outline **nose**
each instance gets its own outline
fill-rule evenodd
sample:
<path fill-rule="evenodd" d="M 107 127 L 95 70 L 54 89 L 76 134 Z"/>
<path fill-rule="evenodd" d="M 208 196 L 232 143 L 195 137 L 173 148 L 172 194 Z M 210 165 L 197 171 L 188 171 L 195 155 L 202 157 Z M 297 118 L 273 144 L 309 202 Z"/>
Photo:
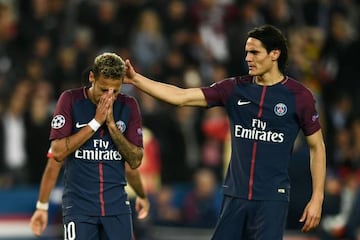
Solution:
<path fill-rule="evenodd" d="M 250 62 L 251 61 L 251 57 L 249 53 L 246 53 L 245 60 L 246 62 Z"/>

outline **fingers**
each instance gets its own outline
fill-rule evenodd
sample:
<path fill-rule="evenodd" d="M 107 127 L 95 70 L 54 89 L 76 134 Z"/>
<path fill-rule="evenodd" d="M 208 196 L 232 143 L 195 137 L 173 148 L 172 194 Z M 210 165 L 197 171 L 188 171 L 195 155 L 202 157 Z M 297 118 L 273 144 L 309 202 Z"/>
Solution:
<path fill-rule="evenodd" d="M 109 91 L 101 96 L 99 102 L 97 106 L 96 115 L 96 120 L 101 124 L 105 122 L 105 121 L 108 117 L 109 111 L 112 117 L 112 108 L 114 100 L 115 100 L 114 91 L 113 89 L 109 89 Z"/>
<path fill-rule="evenodd" d="M 138 214 L 138 219 L 143 219 L 147 217 L 149 213 L 150 205 L 149 201 L 147 199 L 143 199 L 137 198 L 135 206 L 136 210 Z"/>
<path fill-rule="evenodd" d="M 35 221 L 37 222 L 33 222 L 31 225 L 31 228 L 34 235 L 39 236 L 41 235 L 45 228 L 43 224 L 39 221 Z"/>
<path fill-rule="evenodd" d="M 149 212 L 144 209 L 140 209 L 138 212 L 138 219 L 143 219 L 147 217 L 148 213 Z"/>
<path fill-rule="evenodd" d="M 304 222 L 304 224 L 301 230 L 303 232 L 308 232 L 312 230 L 318 226 L 320 222 L 320 217 L 319 217 L 315 215 L 311 215 L 307 212 L 304 212 L 304 213 L 300 219 L 299 221 L 302 222 Z"/>
<path fill-rule="evenodd" d="M 131 83 L 131 79 L 136 75 L 136 73 L 132 65 L 131 64 L 129 59 L 127 59 L 125 60 L 126 72 L 126 76 L 124 80 L 125 83 Z"/>
<path fill-rule="evenodd" d="M 314 229 L 319 225 L 320 221 L 320 219 L 316 217 L 310 217 L 312 218 L 307 218 L 304 225 L 302 229 L 302 232 L 308 232 Z"/>
<path fill-rule="evenodd" d="M 46 216 L 44 216 L 39 213 L 35 212 L 33 216 L 30 221 L 30 227 L 32 231 L 35 236 L 40 236 L 44 231 L 46 227 L 47 221 Z"/>

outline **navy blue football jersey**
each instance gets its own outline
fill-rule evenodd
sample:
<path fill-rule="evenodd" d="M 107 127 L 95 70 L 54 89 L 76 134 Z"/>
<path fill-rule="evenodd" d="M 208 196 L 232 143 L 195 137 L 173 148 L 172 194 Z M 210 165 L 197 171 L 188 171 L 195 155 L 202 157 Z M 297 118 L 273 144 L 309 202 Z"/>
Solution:
<path fill-rule="evenodd" d="M 290 180 L 288 174 L 288 165 L 292 154 L 294 142 L 300 129 L 307 137 L 320 129 L 319 116 L 315 107 L 315 100 L 312 94 L 305 86 L 293 79 L 286 77 L 279 83 L 269 86 L 264 86 L 256 84 L 252 76 L 244 76 L 227 79 L 202 89 L 209 107 L 216 106 L 223 106 L 227 111 L 230 121 L 232 145 L 231 159 L 224 182 L 223 188 L 224 194 L 251 200 L 274 200 L 289 201 L 290 189 Z"/>
<path fill-rule="evenodd" d="M 125 170 L 125 162 L 112 140 L 107 128 L 106 124 L 103 124 L 86 143 L 70 155 L 65 159 L 64 169 L 63 216 L 77 214 L 93 216 L 105 216 L 126 213 L 130 212 L 128 199 L 124 187 L 126 185 Z M 76 133 L 90 121 L 94 118 L 96 110 L 96 105 L 87 97 L 86 87 L 64 91 L 58 100 L 51 125 L 50 140 L 59 139 L 69 136 Z M 142 136 L 142 126 L 141 117 L 138 104 L 134 98 L 123 94 L 118 94 L 113 106 L 113 113 L 115 122 L 118 128 L 130 142 L 139 147 L 143 147 Z"/>

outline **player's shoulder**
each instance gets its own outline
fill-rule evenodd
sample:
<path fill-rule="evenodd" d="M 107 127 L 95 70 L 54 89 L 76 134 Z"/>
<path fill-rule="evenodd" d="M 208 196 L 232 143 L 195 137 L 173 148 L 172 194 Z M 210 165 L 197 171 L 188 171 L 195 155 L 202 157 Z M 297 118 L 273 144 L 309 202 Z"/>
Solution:
<path fill-rule="evenodd" d="M 79 88 L 75 88 L 64 90 L 61 94 L 59 98 L 60 99 L 63 101 L 72 101 L 87 98 L 86 89 L 86 87 L 77 87 Z"/>
<path fill-rule="evenodd" d="M 224 79 L 214 84 L 225 85 L 240 85 L 249 84 L 253 83 L 253 77 L 249 75 L 242 75 L 244 76 L 239 76 L 229 77 Z"/>
<path fill-rule="evenodd" d="M 119 93 L 117 96 L 116 102 L 117 101 L 127 104 L 137 104 L 137 99 L 133 96 L 123 93 Z"/>
<path fill-rule="evenodd" d="M 86 87 L 77 87 L 79 88 L 75 88 L 64 90 L 61 95 L 68 96 L 73 96 L 71 97 L 78 96 L 86 96 Z"/>
<path fill-rule="evenodd" d="M 284 86 L 295 94 L 306 95 L 311 96 L 309 95 L 313 95 L 310 89 L 302 83 L 295 79 L 291 77 L 287 76 L 286 75 L 286 79 L 283 82 L 283 84 Z"/>

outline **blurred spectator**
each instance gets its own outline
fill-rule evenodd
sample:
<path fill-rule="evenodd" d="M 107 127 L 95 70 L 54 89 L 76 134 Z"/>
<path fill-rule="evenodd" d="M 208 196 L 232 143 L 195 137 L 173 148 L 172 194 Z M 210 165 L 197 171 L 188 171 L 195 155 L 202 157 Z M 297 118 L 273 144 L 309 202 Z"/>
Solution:
<path fill-rule="evenodd" d="M 38 70 L 36 74 L 31 74 L 30 69 L 26 73 L 30 79 L 31 78 L 34 82 L 42 80 L 51 80 L 54 74 L 54 69 L 56 60 L 54 54 L 53 44 L 49 35 L 45 34 L 40 35 L 35 37 L 33 42 L 31 44 L 31 49 L 28 54 L 29 54 L 28 59 L 32 59 L 32 61 L 38 64 L 40 69 Z M 29 65 L 26 66 L 29 68 Z"/>
<path fill-rule="evenodd" d="M 346 168 L 341 168 L 340 179 L 343 183 L 341 189 L 340 204 L 338 212 L 334 214 L 324 213 L 324 217 L 321 225 L 320 230 L 322 230 L 321 239 L 327 240 L 336 239 L 344 239 L 355 240 L 356 238 L 354 228 L 350 230 L 349 227 L 349 221 L 357 199 L 358 188 L 358 184 L 356 176 L 356 171 L 351 168 L 344 167 Z M 328 186 L 332 182 L 328 181 Z"/>
<path fill-rule="evenodd" d="M 77 63 L 77 52 L 75 48 L 71 47 L 62 47 L 58 49 L 57 58 L 57 63 L 55 67 L 55 73 L 52 78 L 52 82 L 54 86 L 56 91 L 55 96 L 57 97 L 66 89 L 77 87 L 81 85 L 81 75 L 79 74 L 84 69 L 79 69 Z"/>
<path fill-rule="evenodd" d="M 20 47 L 15 41 L 17 34 L 17 24 L 15 11 L 14 6 L 10 4 L 6 4 L 0 1 L 0 97 L 8 93 L 8 91 L 11 91 L 14 86 L 16 82 L 16 78 L 19 76 L 18 73 L 21 69 L 19 65 L 16 61 L 21 53 Z"/>
<path fill-rule="evenodd" d="M 2 138 L 3 150 L 2 156 L 0 156 L 1 164 L 1 182 L 0 186 L 4 188 L 27 184 L 28 177 L 26 168 L 28 159 L 25 143 L 26 137 L 26 129 L 24 116 L 31 87 L 29 80 L 22 80 L 17 84 L 9 97 L 8 102 L 6 105 L 4 113 L 1 117 L 1 126 L 3 134 Z"/>
<path fill-rule="evenodd" d="M 187 10 L 187 5 L 185 1 L 179 0 L 171 0 L 166 2 L 166 7 L 162 9 L 162 13 L 161 11 L 163 22 L 163 30 L 165 37 L 169 40 L 169 45 L 180 48 L 184 50 L 189 42 L 190 34 L 191 36 L 190 28 L 190 24 L 189 13 Z"/>
<path fill-rule="evenodd" d="M 351 166 L 355 169 L 360 169 L 360 116 L 356 114 L 350 123 L 350 128 L 353 145 L 352 144 L 353 152 L 353 157 L 351 162 Z"/>
<path fill-rule="evenodd" d="M 351 96 L 352 99 L 359 101 L 358 92 L 356 91 L 360 88 L 359 81 L 356 80 L 356 76 L 360 75 L 360 69 L 357 65 L 357 58 L 360 51 L 360 42 L 357 36 L 356 30 L 351 26 L 346 14 L 339 10 L 331 13 L 330 18 L 330 23 L 329 36 L 327 36 L 325 44 L 322 50 L 322 60 L 327 67 L 328 73 L 332 80 L 326 87 L 326 91 L 325 100 L 330 101 L 331 97 L 335 95 L 337 91 L 344 91 Z"/>
<path fill-rule="evenodd" d="M 145 9 L 140 13 L 137 24 L 135 28 L 132 36 L 131 45 L 131 49 L 135 65 L 138 66 L 140 71 L 147 74 L 154 75 L 154 73 L 158 72 L 157 68 L 159 68 L 161 61 L 166 55 L 168 46 L 167 41 L 163 33 L 162 26 L 159 14 L 155 10 L 149 9 Z"/>
<path fill-rule="evenodd" d="M 142 161 L 142 163 L 139 168 L 140 176 L 146 193 L 149 199 L 154 199 L 156 195 L 160 190 L 161 186 L 161 167 L 160 150 L 159 145 L 157 140 L 149 129 L 143 126 L 143 133 L 144 155 Z M 148 240 L 149 233 L 151 225 L 153 221 L 152 217 L 145 219 L 138 220 L 137 218 L 135 209 L 133 209 L 134 215 L 133 213 L 134 232 L 137 240 Z M 132 203 L 132 207 L 136 206 L 135 205 L 136 194 L 130 185 L 126 185 L 126 190 Z"/>
<path fill-rule="evenodd" d="M 65 15 L 66 6 L 65 1 L 57 0 L 52 1 L 44 0 L 33 0 L 29 1 L 18 1 L 18 8 L 20 16 L 19 21 L 19 36 L 18 41 L 20 41 L 22 47 L 25 52 L 31 52 L 32 48 L 31 44 L 35 42 L 36 38 L 44 34 L 50 36 L 51 45 L 53 45 L 55 49 L 60 45 L 61 35 L 64 31 L 63 27 L 64 25 L 66 13 Z"/>
<path fill-rule="evenodd" d="M 159 191 L 155 196 L 153 204 L 152 203 L 153 209 L 153 215 L 154 223 L 163 226 L 179 226 L 181 223 L 181 213 L 180 209 L 176 204 L 175 199 L 175 195 L 173 187 L 169 186 L 163 185 L 161 189 Z"/>
<path fill-rule="evenodd" d="M 208 228 L 212 228 L 215 226 L 220 211 L 221 199 L 219 193 L 218 182 L 215 175 L 211 169 L 202 168 L 197 170 L 194 174 L 193 178 L 193 182 L 191 190 L 185 195 L 184 200 L 182 207 L 183 219 L 185 226 L 193 227 Z"/>
<path fill-rule="evenodd" d="M 201 146 L 202 157 L 201 158 L 201 166 L 207 167 L 212 169 L 216 175 L 217 180 L 221 181 L 223 178 L 224 147 L 229 133 L 229 122 L 228 118 L 224 109 L 215 107 L 207 110 L 204 115 L 201 126 L 204 136 L 204 140 Z"/>
<path fill-rule="evenodd" d="M 233 20 L 233 6 L 230 4 L 225 4 L 215 0 L 199 0 L 192 3 L 189 8 L 191 23 L 193 26 L 199 33 L 202 43 L 202 45 L 210 55 L 210 59 L 211 58 L 220 62 L 225 62 L 228 60 L 229 54 L 226 36 L 226 32 L 225 28 L 226 24 Z"/>
<path fill-rule="evenodd" d="M 271 24 L 277 26 L 282 32 L 286 33 L 292 26 L 296 26 L 295 17 L 296 15 L 291 13 L 293 13 L 292 9 L 288 0 L 273 0 L 275 1 L 268 2 L 268 3 L 265 10 L 265 21 L 269 24 Z"/>
<path fill-rule="evenodd" d="M 232 23 L 228 23 L 226 29 L 227 37 L 229 52 L 228 71 L 231 76 L 237 75 L 241 75 L 247 73 L 247 66 L 245 60 L 245 54 L 244 49 L 245 45 L 240 45 L 238 44 L 246 42 L 246 35 L 249 30 L 258 25 L 262 25 L 265 22 L 263 14 L 261 12 L 262 6 L 261 1 L 249 1 L 239 1 L 237 5 L 237 12 L 235 15 L 235 19 Z"/>
<path fill-rule="evenodd" d="M 159 145 L 157 140 L 153 134 L 148 128 L 144 127 L 143 130 L 144 152 L 144 155 L 141 166 L 138 168 L 141 175 L 141 179 L 142 179 L 145 192 L 152 198 L 159 190 L 161 187 L 161 165 L 160 150 Z M 127 189 L 131 197 L 133 189 Z"/>
<path fill-rule="evenodd" d="M 35 186 L 40 184 L 42 174 L 47 162 L 46 156 L 48 151 L 50 128 L 50 124 L 52 116 L 53 90 L 51 85 L 46 82 L 38 82 L 33 87 L 29 101 L 29 108 L 25 115 L 25 142 L 27 158 L 28 158 L 27 167 L 29 171 L 29 176 L 28 183 Z"/>

